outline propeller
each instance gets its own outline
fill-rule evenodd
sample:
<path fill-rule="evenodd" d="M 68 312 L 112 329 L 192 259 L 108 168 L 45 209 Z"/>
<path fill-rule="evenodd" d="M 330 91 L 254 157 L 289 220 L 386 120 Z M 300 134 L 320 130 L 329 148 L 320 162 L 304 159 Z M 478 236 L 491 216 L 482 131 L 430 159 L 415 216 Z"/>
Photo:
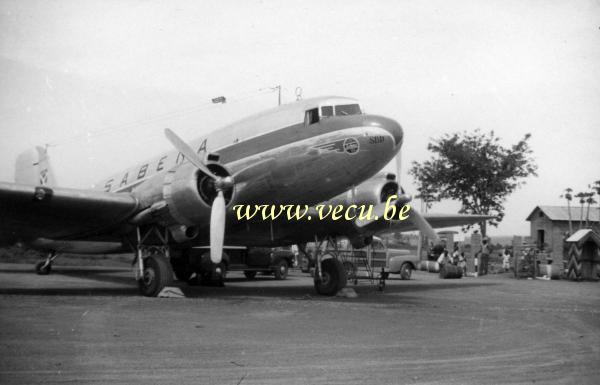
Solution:
<path fill-rule="evenodd" d="M 167 138 L 179 152 L 183 154 L 189 161 L 201 171 L 208 176 L 216 180 L 219 178 L 209 169 L 204 164 L 200 158 L 194 150 L 171 130 L 167 127 L 164 131 Z"/>
<path fill-rule="evenodd" d="M 217 194 L 212 204 L 210 222 L 210 257 L 212 262 L 216 264 L 221 263 L 224 242 L 226 210 L 226 206 L 223 191 L 232 187 L 235 182 L 231 176 L 221 177 L 213 173 L 202 161 L 194 150 L 171 130 L 166 127 L 165 136 L 181 154 L 202 172 L 215 180 L 215 187 Z"/>

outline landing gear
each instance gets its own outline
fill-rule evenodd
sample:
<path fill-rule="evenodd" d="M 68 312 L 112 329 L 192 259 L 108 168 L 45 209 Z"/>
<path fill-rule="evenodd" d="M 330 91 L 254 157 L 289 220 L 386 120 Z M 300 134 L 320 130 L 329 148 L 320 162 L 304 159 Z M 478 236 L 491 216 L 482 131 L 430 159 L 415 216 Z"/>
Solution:
<path fill-rule="evenodd" d="M 155 297 L 161 292 L 163 288 L 171 284 L 173 280 L 172 270 L 168 260 L 165 255 L 159 254 L 155 254 L 146 258 L 144 262 L 143 273 L 142 277 L 138 281 L 138 285 L 141 292 L 144 296 Z"/>
<path fill-rule="evenodd" d="M 347 282 L 346 270 L 342 262 L 335 258 L 330 258 L 323 260 L 320 264 L 320 271 L 315 272 L 314 285 L 317 292 L 322 295 L 335 295 L 340 290 L 346 286 Z"/>
<path fill-rule="evenodd" d="M 173 281 L 173 271 L 170 261 L 170 249 L 168 245 L 168 233 L 166 229 L 163 235 L 157 227 L 153 226 L 142 235 L 139 226 L 137 229 L 137 239 L 135 259 L 134 262 L 136 266 L 136 278 L 138 283 L 138 287 L 142 295 L 152 297 L 158 296 L 161 291 L 167 286 L 171 285 Z M 146 245 L 145 242 L 152 236 L 152 240 L 158 240 L 161 245 Z"/>
<path fill-rule="evenodd" d="M 36 274 L 41 275 L 46 275 L 50 274 L 52 266 L 53 260 L 57 257 L 57 253 L 53 251 L 53 252 L 49 253 L 46 259 L 37 263 L 35 267 Z"/>

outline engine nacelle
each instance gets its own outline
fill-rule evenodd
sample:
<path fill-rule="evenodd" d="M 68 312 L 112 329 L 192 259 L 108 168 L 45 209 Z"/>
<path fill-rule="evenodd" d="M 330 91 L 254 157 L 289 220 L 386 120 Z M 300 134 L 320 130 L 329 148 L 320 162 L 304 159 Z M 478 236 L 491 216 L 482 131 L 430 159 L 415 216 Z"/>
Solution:
<path fill-rule="evenodd" d="M 147 214 L 136 219 L 142 223 L 152 217 L 158 217 L 161 224 L 169 228 L 175 240 L 179 242 L 188 241 L 195 238 L 199 233 L 209 227 L 212 203 L 217 195 L 214 179 L 206 175 L 189 163 L 184 163 L 173 168 L 157 178 L 155 182 L 149 182 L 141 189 L 137 191 L 137 198 L 144 204 L 151 204 Z M 229 175 L 228 170 L 217 164 L 208 164 L 207 167 L 216 175 L 225 177 Z M 232 200 L 234 188 L 224 190 L 224 197 L 227 204 Z M 160 202 L 164 202 L 161 207 Z"/>
<path fill-rule="evenodd" d="M 335 205 L 340 204 L 347 206 L 353 203 L 359 205 L 375 205 L 386 202 L 388 198 L 393 195 L 398 195 L 399 185 L 395 180 L 395 176 L 391 174 L 384 175 L 380 174 L 370 179 L 355 187 L 354 191 L 350 190 L 333 198 L 326 203 Z"/>
<path fill-rule="evenodd" d="M 205 201 L 200 194 L 198 186 L 200 181 L 205 176 L 196 167 L 189 163 L 185 163 L 170 170 L 165 174 L 162 191 L 164 200 L 166 201 L 169 215 L 172 219 L 169 224 L 174 226 L 177 225 L 194 226 L 200 224 L 202 219 L 210 218 L 210 202 Z"/>

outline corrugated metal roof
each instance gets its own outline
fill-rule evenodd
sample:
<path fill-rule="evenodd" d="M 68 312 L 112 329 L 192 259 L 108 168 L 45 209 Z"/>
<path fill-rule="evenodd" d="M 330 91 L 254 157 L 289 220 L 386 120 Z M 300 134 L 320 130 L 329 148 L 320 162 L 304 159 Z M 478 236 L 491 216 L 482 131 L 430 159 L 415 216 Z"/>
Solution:
<path fill-rule="evenodd" d="M 568 206 L 537 206 L 529 215 L 526 220 L 530 221 L 532 217 L 537 211 L 539 209 L 552 221 L 569 221 Z M 600 217 L 598 206 L 595 205 L 590 207 L 589 214 L 589 222 L 598 222 Z M 571 206 L 571 220 L 574 222 L 579 222 L 581 217 L 581 206 Z M 586 206 L 584 206 L 583 213 L 583 220 L 585 223 L 587 210 Z"/>
<path fill-rule="evenodd" d="M 590 229 L 582 229 L 577 231 L 571 236 L 566 240 L 566 242 L 570 242 L 583 244 L 584 243 L 590 238 L 599 246 L 600 246 L 600 236 L 599 236 Z"/>

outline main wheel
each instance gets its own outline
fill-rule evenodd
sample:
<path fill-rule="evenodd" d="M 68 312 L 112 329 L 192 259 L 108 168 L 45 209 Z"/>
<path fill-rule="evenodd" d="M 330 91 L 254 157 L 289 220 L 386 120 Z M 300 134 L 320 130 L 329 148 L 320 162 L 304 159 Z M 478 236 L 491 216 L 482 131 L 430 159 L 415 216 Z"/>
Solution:
<path fill-rule="evenodd" d="M 143 275 L 138 281 L 138 284 L 140 291 L 144 296 L 153 297 L 157 296 L 163 288 L 171 284 L 173 280 L 173 272 L 170 263 L 164 255 L 152 255 L 145 259 Z"/>
<path fill-rule="evenodd" d="M 35 266 L 35 268 L 36 274 L 41 275 L 48 275 L 51 271 L 52 265 L 51 261 L 50 263 L 46 263 L 46 260 L 38 262 Z"/>
<path fill-rule="evenodd" d="M 244 270 L 244 275 L 245 275 L 247 279 L 254 279 L 256 277 L 257 273 L 256 271 L 250 271 L 246 270 L 245 272 Z"/>
<path fill-rule="evenodd" d="M 280 260 L 276 265 L 276 266 L 273 272 L 274 272 L 274 276 L 276 280 L 283 280 L 287 278 L 289 266 L 285 260 Z"/>
<path fill-rule="evenodd" d="M 341 262 L 335 258 L 329 258 L 321 262 L 322 271 L 321 272 L 321 277 L 319 280 L 319 275 L 317 271 L 315 274 L 314 284 L 317 292 L 322 295 L 335 295 L 340 290 L 346 286 L 347 282 L 346 270 Z"/>
<path fill-rule="evenodd" d="M 400 270 L 400 275 L 403 280 L 408 280 L 411 278 L 412 272 L 412 267 L 408 262 L 407 264 L 406 262 L 402 264 Z"/>

